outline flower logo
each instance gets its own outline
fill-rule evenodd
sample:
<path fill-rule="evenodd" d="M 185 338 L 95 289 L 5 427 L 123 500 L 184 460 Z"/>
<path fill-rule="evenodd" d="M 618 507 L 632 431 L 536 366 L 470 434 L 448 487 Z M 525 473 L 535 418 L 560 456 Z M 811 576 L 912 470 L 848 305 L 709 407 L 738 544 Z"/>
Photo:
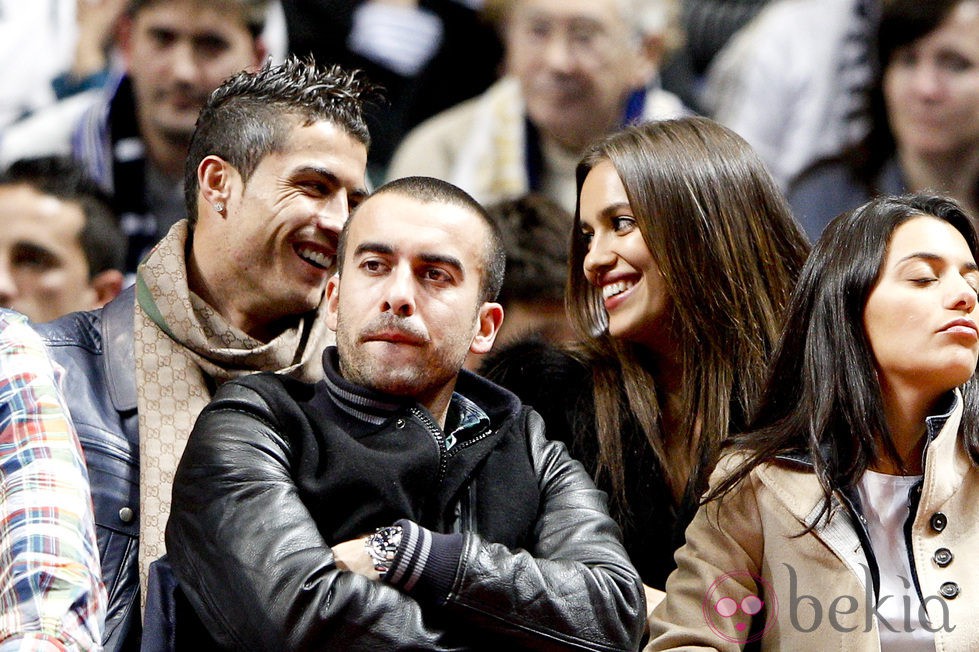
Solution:
<path fill-rule="evenodd" d="M 705 621 L 714 633 L 726 641 L 743 644 L 760 640 L 776 621 L 778 606 L 777 598 L 770 584 L 765 580 L 745 570 L 739 570 L 724 574 L 711 585 L 706 594 L 702 606 Z M 763 624 L 754 622 L 759 613 L 764 620 Z M 746 587 L 755 587 L 754 591 L 745 595 Z"/>

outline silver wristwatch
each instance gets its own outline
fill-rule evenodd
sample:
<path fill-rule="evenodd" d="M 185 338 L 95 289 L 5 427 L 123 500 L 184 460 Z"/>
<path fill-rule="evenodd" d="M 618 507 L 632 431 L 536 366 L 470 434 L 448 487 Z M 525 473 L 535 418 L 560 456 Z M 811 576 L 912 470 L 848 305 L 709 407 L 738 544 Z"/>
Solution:
<path fill-rule="evenodd" d="M 374 569 L 383 577 L 391 567 L 401 543 L 403 530 L 401 526 L 396 525 L 379 528 L 365 540 L 365 550 L 374 562 Z"/>

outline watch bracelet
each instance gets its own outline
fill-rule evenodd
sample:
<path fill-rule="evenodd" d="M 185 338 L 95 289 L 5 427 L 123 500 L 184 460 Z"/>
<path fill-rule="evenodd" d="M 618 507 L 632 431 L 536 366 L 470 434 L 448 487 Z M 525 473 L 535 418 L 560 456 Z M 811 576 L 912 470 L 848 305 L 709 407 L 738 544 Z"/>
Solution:
<path fill-rule="evenodd" d="M 397 554 L 402 539 L 403 531 L 401 526 L 396 525 L 379 528 L 365 540 L 365 549 L 374 562 L 374 570 L 384 575 L 389 569 Z"/>

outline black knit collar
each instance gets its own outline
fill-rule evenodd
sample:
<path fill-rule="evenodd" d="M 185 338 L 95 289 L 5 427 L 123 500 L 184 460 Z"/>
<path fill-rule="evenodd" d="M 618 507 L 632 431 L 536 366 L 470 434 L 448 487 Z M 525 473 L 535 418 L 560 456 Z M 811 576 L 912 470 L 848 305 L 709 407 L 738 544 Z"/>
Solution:
<path fill-rule="evenodd" d="M 392 417 L 410 407 L 415 405 L 415 401 L 378 392 L 346 380 L 340 373 L 338 353 L 336 346 L 329 346 L 323 352 L 324 380 L 328 392 L 336 405 L 353 418 L 375 425 L 380 425 Z"/>
<path fill-rule="evenodd" d="M 338 350 L 334 345 L 325 349 L 323 355 L 324 376 L 323 383 L 334 404 L 348 416 L 358 421 L 378 426 L 409 409 L 421 410 L 432 423 L 437 423 L 428 410 L 413 399 L 382 393 L 351 382 L 340 374 Z M 491 419 L 477 403 L 457 392 L 453 392 L 447 416 L 445 432 L 451 441 L 464 440 L 490 429 Z M 470 375 L 462 370 L 463 379 Z"/>

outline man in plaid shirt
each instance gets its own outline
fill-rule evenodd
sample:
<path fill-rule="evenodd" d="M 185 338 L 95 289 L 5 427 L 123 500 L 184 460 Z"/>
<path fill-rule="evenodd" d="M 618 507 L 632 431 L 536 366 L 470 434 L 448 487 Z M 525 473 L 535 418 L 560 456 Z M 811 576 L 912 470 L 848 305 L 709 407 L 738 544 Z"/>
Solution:
<path fill-rule="evenodd" d="M 106 594 L 101 579 L 88 479 L 77 437 L 58 387 L 56 373 L 38 336 L 18 313 L 0 309 L 0 652 L 11 650 L 101 650 L 101 632 L 105 614 Z"/>

